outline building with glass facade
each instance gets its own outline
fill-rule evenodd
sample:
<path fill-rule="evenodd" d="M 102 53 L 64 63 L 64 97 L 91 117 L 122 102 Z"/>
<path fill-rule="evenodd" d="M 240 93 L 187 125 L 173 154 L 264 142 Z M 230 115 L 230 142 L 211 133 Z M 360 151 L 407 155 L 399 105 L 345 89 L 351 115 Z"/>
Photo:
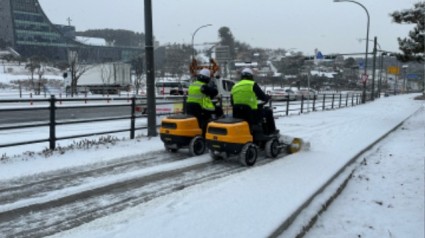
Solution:
<path fill-rule="evenodd" d="M 27 57 L 36 56 L 41 57 L 45 57 L 51 60 L 66 61 L 70 51 L 78 52 L 79 59 L 91 62 L 120 61 L 126 61 L 143 52 L 143 48 L 127 47 L 99 46 L 86 45 L 74 40 L 75 34 L 75 29 L 73 26 L 53 25 L 43 11 L 38 0 L 0 0 L 0 42 L 5 46 L 10 46 L 22 56 Z"/>

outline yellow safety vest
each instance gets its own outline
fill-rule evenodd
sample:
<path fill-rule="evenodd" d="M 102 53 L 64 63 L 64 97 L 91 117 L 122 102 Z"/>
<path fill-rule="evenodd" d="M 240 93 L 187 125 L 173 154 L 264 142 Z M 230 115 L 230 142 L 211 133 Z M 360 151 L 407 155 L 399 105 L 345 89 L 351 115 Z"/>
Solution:
<path fill-rule="evenodd" d="M 196 103 L 200 105 L 204 110 L 214 111 L 215 107 L 213 103 L 212 102 L 210 97 L 201 92 L 201 87 L 206 84 L 205 83 L 200 81 L 195 81 L 194 83 L 189 86 L 187 102 L 190 103 Z"/>
<path fill-rule="evenodd" d="M 233 100 L 233 104 L 237 104 L 248 105 L 251 109 L 256 110 L 258 107 L 258 100 L 253 89 L 255 82 L 251 80 L 242 79 L 242 80 L 235 84 L 232 88 L 231 92 Z"/>

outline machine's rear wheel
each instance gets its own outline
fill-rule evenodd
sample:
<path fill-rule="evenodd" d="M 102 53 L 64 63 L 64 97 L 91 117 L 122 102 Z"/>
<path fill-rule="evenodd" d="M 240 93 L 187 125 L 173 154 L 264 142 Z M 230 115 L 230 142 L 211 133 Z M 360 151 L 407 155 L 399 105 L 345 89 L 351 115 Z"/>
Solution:
<path fill-rule="evenodd" d="M 205 151 L 206 146 L 205 144 L 205 140 L 200 136 L 195 136 L 191 141 L 189 145 L 189 150 L 191 154 L 191 155 L 196 156 L 203 154 Z"/>
<path fill-rule="evenodd" d="M 280 148 L 279 141 L 275 138 L 268 141 L 267 142 L 265 146 L 266 156 L 270 158 L 275 158 L 279 155 L 280 151 Z"/>
<path fill-rule="evenodd" d="M 258 153 L 257 149 L 255 145 L 251 143 L 248 143 L 244 145 L 239 156 L 239 159 L 242 165 L 246 166 L 250 166 L 254 165 L 257 159 Z"/>

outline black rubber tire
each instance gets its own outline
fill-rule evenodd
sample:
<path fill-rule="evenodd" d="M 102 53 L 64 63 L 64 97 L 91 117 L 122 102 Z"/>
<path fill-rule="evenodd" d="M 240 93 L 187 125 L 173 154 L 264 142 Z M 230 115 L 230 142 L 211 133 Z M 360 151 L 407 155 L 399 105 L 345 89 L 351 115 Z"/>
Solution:
<path fill-rule="evenodd" d="M 279 142 L 277 139 L 272 139 L 268 141 L 267 142 L 265 146 L 266 156 L 270 158 L 276 158 L 279 154 L 280 153 Z"/>
<path fill-rule="evenodd" d="M 204 153 L 206 148 L 205 140 L 200 136 L 195 136 L 191 141 L 189 145 L 189 150 L 191 155 L 194 156 L 198 156 Z"/>
<path fill-rule="evenodd" d="M 251 143 L 248 143 L 244 145 L 239 156 L 240 163 L 244 166 L 253 166 L 256 162 L 258 156 L 258 152 L 256 147 L 255 145 Z"/>

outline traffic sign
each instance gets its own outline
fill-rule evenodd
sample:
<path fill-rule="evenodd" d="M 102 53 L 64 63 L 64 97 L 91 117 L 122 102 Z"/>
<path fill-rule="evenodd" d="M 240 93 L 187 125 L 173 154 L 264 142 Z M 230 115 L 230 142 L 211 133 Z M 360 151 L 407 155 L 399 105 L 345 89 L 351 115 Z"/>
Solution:
<path fill-rule="evenodd" d="M 399 75 L 400 73 L 400 67 L 396 66 L 390 66 L 387 68 L 387 72 L 390 74 Z"/>
<path fill-rule="evenodd" d="M 406 79 L 418 79 L 419 78 L 417 74 L 411 73 L 409 75 L 408 73 L 406 77 L 408 78 Z"/>
<path fill-rule="evenodd" d="M 229 60 L 230 60 L 230 50 L 228 46 L 217 46 L 215 50 L 216 55 L 216 59 L 219 63 L 223 63 Z"/>

